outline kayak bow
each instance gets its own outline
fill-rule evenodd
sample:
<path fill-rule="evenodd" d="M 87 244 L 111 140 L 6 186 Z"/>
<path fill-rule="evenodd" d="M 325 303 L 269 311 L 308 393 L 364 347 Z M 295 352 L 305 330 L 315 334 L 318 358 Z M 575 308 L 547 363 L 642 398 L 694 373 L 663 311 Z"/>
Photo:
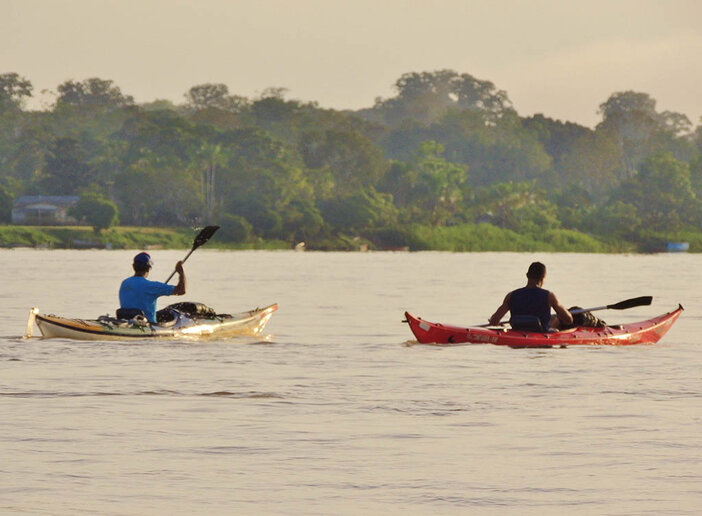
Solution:
<path fill-rule="evenodd" d="M 575 345 L 627 345 L 656 343 L 670 328 L 684 308 L 680 305 L 674 311 L 643 321 L 617 325 L 609 325 L 603 328 L 577 327 L 555 332 L 531 332 L 499 327 L 461 327 L 429 322 L 405 312 L 406 321 L 420 344 L 491 344 L 509 346 L 515 348 L 540 347 L 565 347 Z"/>

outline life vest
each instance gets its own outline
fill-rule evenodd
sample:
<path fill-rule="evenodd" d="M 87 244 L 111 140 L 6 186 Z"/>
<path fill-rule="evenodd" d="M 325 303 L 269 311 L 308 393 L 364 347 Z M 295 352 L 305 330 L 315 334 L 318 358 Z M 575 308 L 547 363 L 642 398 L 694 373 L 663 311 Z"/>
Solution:
<path fill-rule="evenodd" d="M 513 291 L 510 295 L 509 306 L 511 317 L 520 316 L 533 316 L 538 318 L 544 330 L 548 330 L 551 315 L 549 301 L 549 291 L 538 287 L 524 287 Z"/>

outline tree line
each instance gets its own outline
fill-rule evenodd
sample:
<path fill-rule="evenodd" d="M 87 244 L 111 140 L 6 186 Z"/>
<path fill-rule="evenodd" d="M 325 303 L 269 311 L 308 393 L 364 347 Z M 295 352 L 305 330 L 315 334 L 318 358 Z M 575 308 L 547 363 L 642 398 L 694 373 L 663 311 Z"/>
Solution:
<path fill-rule="evenodd" d="M 702 125 L 695 126 L 684 114 L 657 110 L 656 101 L 644 92 L 615 92 L 598 107 L 601 120 L 594 129 L 541 115 L 520 117 L 505 91 L 497 89 L 492 82 L 450 70 L 403 74 L 395 83 L 393 97 L 377 99 L 372 107 L 355 111 L 326 109 L 316 103 L 287 99 L 285 89 L 270 88 L 254 99 L 233 95 L 225 84 L 193 85 L 179 104 L 163 100 L 138 104 L 109 79 L 68 80 L 57 87 L 54 105 L 44 110 L 32 111 L 24 107 L 35 92 L 31 81 L 15 73 L 0 74 L 0 221 L 9 222 L 12 200 L 21 195 L 81 195 L 74 214 L 100 229 L 116 224 L 143 226 L 192 226 L 219 223 L 222 237 L 234 242 L 274 239 L 321 248 L 343 247 L 350 239 L 359 237 L 378 247 L 421 246 L 420 234 L 485 225 L 536 240 L 566 232 L 583 233 L 614 246 L 648 250 L 674 238 L 702 239 Z"/>

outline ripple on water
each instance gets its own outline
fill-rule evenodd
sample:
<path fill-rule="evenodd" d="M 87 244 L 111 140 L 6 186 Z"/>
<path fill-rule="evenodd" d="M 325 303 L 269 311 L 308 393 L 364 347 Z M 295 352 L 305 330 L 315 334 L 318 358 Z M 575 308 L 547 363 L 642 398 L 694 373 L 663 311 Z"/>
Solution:
<path fill-rule="evenodd" d="M 91 397 L 126 396 L 163 396 L 182 397 L 197 396 L 219 398 L 232 398 L 243 399 L 247 398 L 280 399 L 285 399 L 285 396 L 272 392 L 260 392 L 256 391 L 240 392 L 222 391 L 198 393 L 184 392 L 169 390 L 150 390 L 146 391 L 108 392 L 62 392 L 40 391 L 18 392 L 0 392 L 0 398 L 4 397 L 11 398 L 58 398 Z"/>

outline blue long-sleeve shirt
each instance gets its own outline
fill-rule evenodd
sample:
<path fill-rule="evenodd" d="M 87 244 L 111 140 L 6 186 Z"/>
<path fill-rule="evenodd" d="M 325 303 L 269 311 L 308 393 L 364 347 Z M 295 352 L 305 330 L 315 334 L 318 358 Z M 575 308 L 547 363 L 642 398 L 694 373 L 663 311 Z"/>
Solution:
<path fill-rule="evenodd" d="M 121 308 L 133 308 L 142 310 L 150 322 L 156 322 L 156 303 L 158 297 L 171 295 L 175 287 L 161 282 L 148 280 L 140 276 L 133 276 L 124 280 L 120 287 L 119 294 L 120 304 Z"/>

